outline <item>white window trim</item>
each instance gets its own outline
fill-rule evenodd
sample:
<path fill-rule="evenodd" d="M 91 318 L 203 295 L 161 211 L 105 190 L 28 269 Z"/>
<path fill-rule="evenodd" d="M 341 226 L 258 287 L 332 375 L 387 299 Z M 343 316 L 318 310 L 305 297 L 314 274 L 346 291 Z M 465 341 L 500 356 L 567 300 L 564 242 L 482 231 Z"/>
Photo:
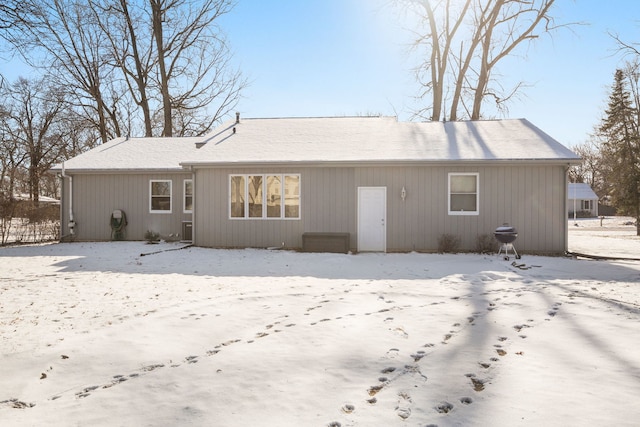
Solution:
<path fill-rule="evenodd" d="M 227 190 L 230 191 L 232 178 L 239 176 L 244 177 L 244 217 L 233 217 L 231 214 L 231 194 L 229 193 L 227 198 L 228 208 L 228 218 L 231 220 L 292 220 L 301 220 L 302 195 L 298 195 L 298 217 L 285 217 L 285 176 L 294 176 L 298 178 L 299 186 L 301 182 L 301 174 L 297 173 L 249 173 L 247 174 L 229 174 Z M 281 195 L 282 193 L 281 214 L 279 217 L 268 217 L 266 208 L 267 204 L 267 176 L 281 176 Z M 249 199 L 248 195 L 249 179 L 250 176 L 255 176 L 262 177 L 262 199 L 263 211 L 261 217 L 249 217 Z"/>
<path fill-rule="evenodd" d="M 479 215 L 480 197 L 480 190 L 479 173 L 475 172 L 449 172 L 448 175 L 448 188 L 447 193 L 448 215 L 467 216 L 475 216 Z M 476 211 L 451 211 L 451 180 L 452 176 L 475 176 L 476 180 Z"/>
<path fill-rule="evenodd" d="M 172 199 L 173 199 L 172 180 L 160 179 L 153 179 L 149 181 L 149 209 L 150 213 L 167 214 L 171 214 L 173 206 Z M 164 183 L 169 182 L 169 210 L 153 210 L 152 206 L 153 196 L 152 189 L 153 191 L 153 183 L 162 182 Z M 165 195 L 161 197 L 166 197 Z"/>
<path fill-rule="evenodd" d="M 192 195 L 191 193 L 192 203 L 192 207 L 193 205 L 194 196 L 193 193 L 194 188 L 193 185 L 193 179 L 184 179 L 183 182 L 183 198 L 182 203 L 183 213 L 193 213 L 193 209 L 186 209 L 186 202 L 187 194 L 186 189 L 188 181 L 189 182 L 191 183 Z"/>

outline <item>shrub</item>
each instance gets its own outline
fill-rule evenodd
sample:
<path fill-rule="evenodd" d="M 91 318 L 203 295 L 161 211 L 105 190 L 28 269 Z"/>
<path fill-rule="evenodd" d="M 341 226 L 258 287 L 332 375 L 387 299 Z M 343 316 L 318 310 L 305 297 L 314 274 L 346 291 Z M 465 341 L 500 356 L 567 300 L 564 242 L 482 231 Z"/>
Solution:
<path fill-rule="evenodd" d="M 0 245 L 15 242 L 38 242 L 57 239 L 59 236 L 60 218 L 60 208 L 59 204 L 43 203 L 36 204 L 34 201 L 9 199 L 4 198 L 0 200 Z"/>
<path fill-rule="evenodd" d="M 441 235 L 438 239 L 438 253 L 457 253 L 461 242 L 459 237 L 455 235 L 446 233 Z"/>
<path fill-rule="evenodd" d="M 157 243 L 160 239 L 160 234 L 151 230 L 147 230 L 144 235 L 144 239 L 149 243 Z"/>
<path fill-rule="evenodd" d="M 591 211 L 587 210 L 580 210 L 575 213 L 576 218 L 590 218 L 594 217 L 594 216 Z M 571 211 L 568 214 L 568 218 L 571 219 L 574 217 L 574 213 L 575 212 Z"/>
<path fill-rule="evenodd" d="M 495 251 L 497 246 L 496 240 L 494 236 L 490 234 L 481 234 L 476 237 L 476 252 L 481 253 L 490 253 Z"/>

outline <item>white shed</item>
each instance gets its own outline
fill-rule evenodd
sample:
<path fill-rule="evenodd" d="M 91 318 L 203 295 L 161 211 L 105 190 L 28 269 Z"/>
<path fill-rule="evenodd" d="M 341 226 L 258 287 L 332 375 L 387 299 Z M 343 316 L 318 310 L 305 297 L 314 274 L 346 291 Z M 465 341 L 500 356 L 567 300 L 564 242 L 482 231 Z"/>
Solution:
<path fill-rule="evenodd" d="M 582 217 L 588 216 L 593 217 L 598 217 L 598 196 L 587 183 L 568 183 L 568 214 L 572 218 L 575 211 L 577 216 Z"/>

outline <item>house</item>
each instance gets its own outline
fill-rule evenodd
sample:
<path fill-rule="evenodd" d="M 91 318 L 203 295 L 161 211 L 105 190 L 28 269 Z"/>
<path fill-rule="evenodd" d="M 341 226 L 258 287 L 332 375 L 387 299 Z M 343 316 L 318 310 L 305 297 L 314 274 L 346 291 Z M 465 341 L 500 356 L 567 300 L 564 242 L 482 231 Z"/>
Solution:
<path fill-rule="evenodd" d="M 147 229 L 158 233 L 165 239 L 184 239 L 205 247 L 277 247 L 298 249 L 318 239 L 331 250 L 337 247 L 353 251 L 436 251 L 438 238 L 444 234 L 459 236 L 462 250 L 474 250 L 478 236 L 491 235 L 498 226 L 508 223 L 520 232 L 516 244 L 520 252 L 558 254 L 567 250 L 567 167 L 579 162 L 578 156 L 524 119 L 485 121 L 433 122 L 399 122 L 393 117 L 356 117 L 241 119 L 237 117 L 199 138 L 118 138 L 54 167 L 63 181 L 62 232 L 64 239 L 87 240 L 107 240 L 111 238 L 110 216 L 115 209 L 127 214 L 126 240 L 142 240 Z"/>
<path fill-rule="evenodd" d="M 598 196 L 587 183 L 568 183 L 568 216 L 573 218 L 574 214 L 578 217 L 598 217 Z"/>

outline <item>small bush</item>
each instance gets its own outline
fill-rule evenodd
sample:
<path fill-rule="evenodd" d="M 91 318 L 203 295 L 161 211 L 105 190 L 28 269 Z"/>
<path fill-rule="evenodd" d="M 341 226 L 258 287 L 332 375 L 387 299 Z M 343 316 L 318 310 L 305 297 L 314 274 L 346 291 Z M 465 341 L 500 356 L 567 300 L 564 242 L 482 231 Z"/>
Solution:
<path fill-rule="evenodd" d="M 489 234 L 481 234 L 476 237 L 476 252 L 481 253 L 490 253 L 496 251 L 497 246 L 497 242 L 493 235 Z"/>
<path fill-rule="evenodd" d="M 581 211 L 576 211 L 575 216 L 577 218 L 591 218 L 596 216 L 594 215 L 593 215 L 591 211 L 587 210 L 579 210 Z M 574 217 L 574 212 L 572 211 L 568 213 L 568 218 L 571 219 Z"/>
<path fill-rule="evenodd" d="M 441 235 L 438 239 L 438 253 L 457 253 L 460 246 L 461 241 L 459 237 L 455 235 L 445 233 Z"/>
<path fill-rule="evenodd" d="M 8 243 L 33 242 L 39 242 L 57 239 L 59 237 L 60 217 L 60 208 L 59 204 L 43 203 L 36 204 L 34 201 L 9 199 L 3 198 L 0 202 L 0 246 Z"/>
<path fill-rule="evenodd" d="M 157 243 L 160 239 L 160 234 L 151 230 L 147 230 L 144 235 L 144 239 L 149 243 Z"/>

